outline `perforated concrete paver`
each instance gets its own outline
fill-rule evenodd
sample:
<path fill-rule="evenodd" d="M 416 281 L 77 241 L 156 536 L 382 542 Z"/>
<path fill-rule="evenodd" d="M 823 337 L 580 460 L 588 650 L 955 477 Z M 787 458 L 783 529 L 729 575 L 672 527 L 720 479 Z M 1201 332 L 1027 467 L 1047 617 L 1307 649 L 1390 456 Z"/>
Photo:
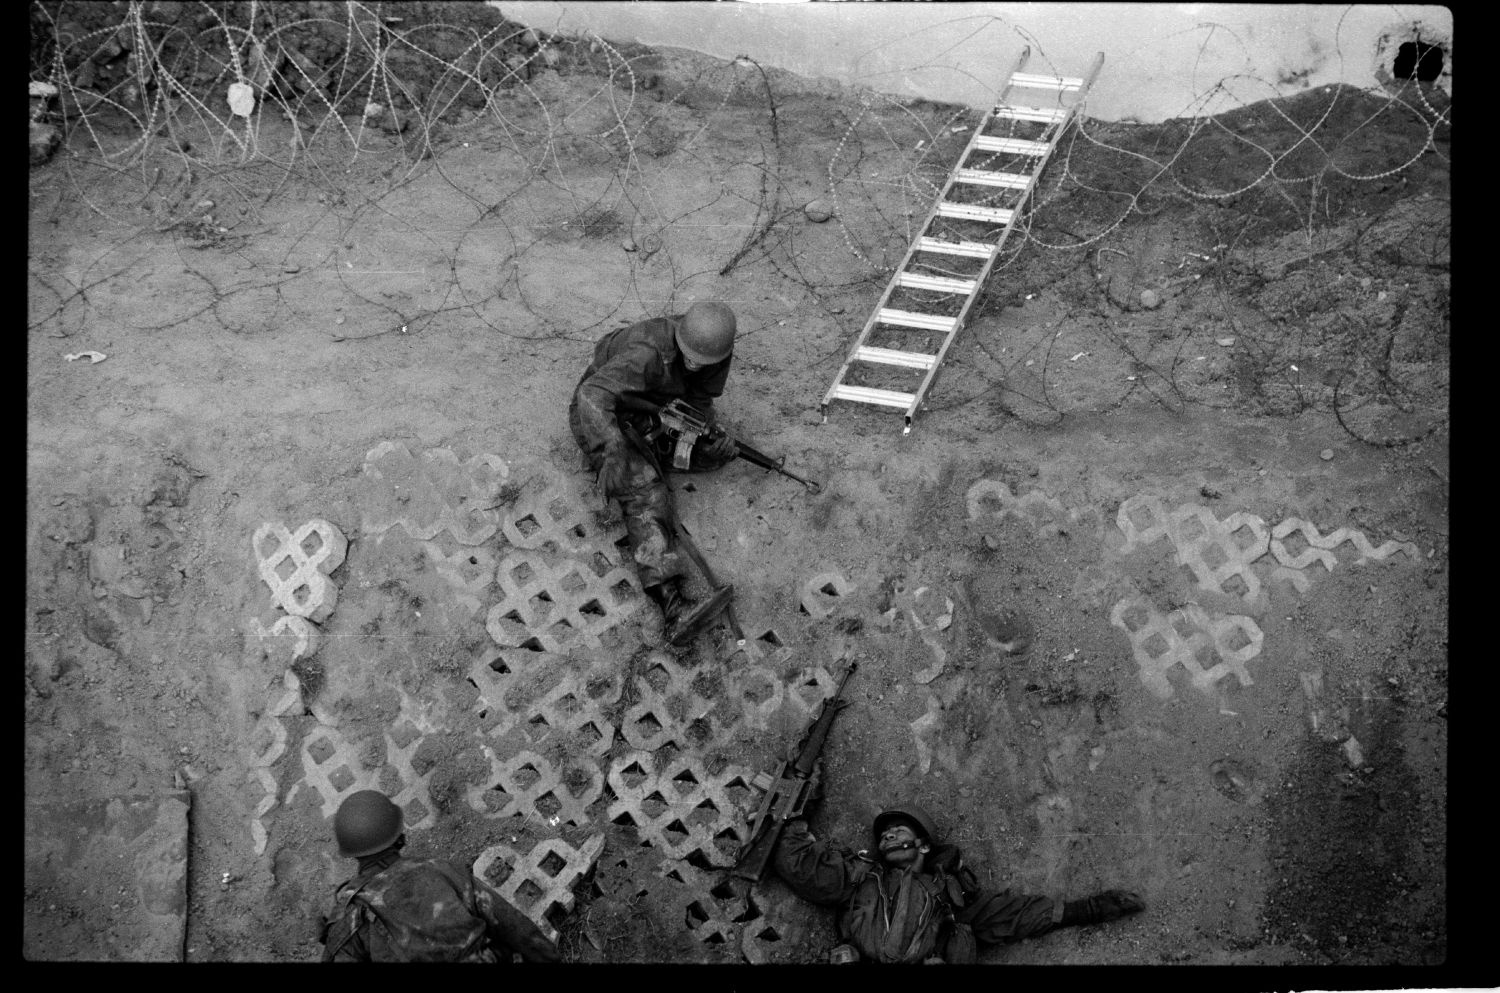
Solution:
<path fill-rule="evenodd" d="M 1173 544 L 1179 563 L 1190 568 L 1202 589 L 1240 597 L 1247 601 L 1257 601 L 1261 590 L 1261 582 L 1251 565 L 1268 550 L 1269 536 L 1263 521 L 1254 515 L 1238 511 L 1221 521 L 1208 508 L 1189 503 L 1168 512 L 1158 496 L 1141 494 L 1124 501 L 1117 512 L 1117 525 L 1127 539 L 1121 553 L 1128 553 L 1166 536 Z M 1237 579 L 1239 588 L 1225 587 L 1232 579 Z"/>
<path fill-rule="evenodd" d="M 268 840 L 268 831 L 263 818 L 278 804 L 279 785 L 270 768 L 286 753 L 289 735 L 283 720 L 287 714 L 301 714 L 303 707 L 300 679 L 289 669 L 267 689 L 265 705 L 252 731 L 248 752 L 249 778 L 260 787 L 264 797 L 257 803 L 250 825 L 252 841 L 257 855 L 263 854 Z"/>
<path fill-rule="evenodd" d="M 404 444 L 386 440 L 367 453 L 364 466 L 365 485 L 358 494 L 364 534 L 379 535 L 399 524 L 414 538 L 428 541 L 444 531 L 462 545 L 480 545 L 498 531 L 503 487 L 510 473 L 505 461 L 494 454 L 481 454 L 464 461 L 447 448 L 429 449 L 415 457 Z"/>
<path fill-rule="evenodd" d="M 455 601 L 464 611 L 467 616 L 474 616 L 487 601 L 488 592 L 495 579 L 497 564 L 494 554 L 482 547 L 465 547 L 446 555 L 439 544 L 429 541 L 422 545 L 437 574 L 452 587 Z"/>
<path fill-rule="evenodd" d="M 286 666 L 298 660 L 312 657 L 318 650 L 321 644 L 321 634 L 318 627 L 305 618 L 283 614 L 279 610 L 272 608 L 264 612 L 269 616 L 252 618 L 250 622 L 251 632 L 258 640 L 265 655 L 275 664 Z"/>
<path fill-rule="evenodd" d="M 664 862 L 657 870 L 658 875 L 671 883 L 670 899 L 682 909 L 682 918 L 694 938 L 706 944 L 736 948 L 742 930 L 734 918 L 744 916 L 746 897 L 729 894 L 721 896 L 715 891 L 722 892 L 714 875 L 684 862 Z"/>
<path fill-rule="evenodd" d="M 588 807 L 602 795 L 605 778 L 601 769 L 592 762 L 581 762 L 559 767 L 538 752 L 523 750 L 503 758 L 487 745 L 481 745 L 490 765 L 490 773 L 487 783 L 467 791 L 470 807 L 490 818 L 520 817 L 552 826 L 562 823 L 582 825 L 590 822 Z"/>
<path fill-rule="evenodd" d="M 577 645 L 600 649 L 608 632 L 639 610 L 640 582 L 633 570 L 615 566 L 600 577 L 578 561 L 565 559 L 552 564 L 537 552 L 514 552 L 503 559 L 497 572 L 503 598 L 489 609 L 485 625 L 492 639 L 503 647 L 517 647 L 531 643 L 548 652 L 564 652 Z"/>
<path fill-rule="evenodd" d="M 636 678 L 636 702 L 625 712 L 620 730 L 627 743 L 638 749 L 654 750 L 672 741 L 682 748 L 692 747 L 695 737 L 700 744 L 725 740 L 741 717 L 730 700 L 722 698 L 707 699 L 695 687 L 696 673 L 680 665 L 670 654 L 658 650 L 649 653 Z"/>
<path fill-rule="evenodd" d="M 1253 684 L 1246 663 L 1260 653 L 1264 636 L 1253 618 L 1236 615 L 1212 618 L 1199 606 L 1192 604 L 1164 616 L 1143 598 L 1136 597 L 1120 600 L 1111 611 L 1111 623 L 1125 631 L 1130 640 L 1143 684 L 1159 699 L 1169 699 L 1174 695 L 1166 673 L 1175 665 L 1181 665 L 1189 675 L 1194 686 L 1206 694 L 1211 693 L 1216 683 L 1227 675 L 1234 674 L 1245 687 Z"/>
<path fill-rule="evenodd" d="M 300 751 L 304 778 L 294 789 L 304 785 L 316 791 L 320 799 L 323 816 L 331 819 L 341 802 L 355 791 L 378 788 L 378 770 L 371 772 L 362 768 L 356 751 L 336 729 L 319 725 L 308 732 L 301 742 Z"/>
<path fill-rule="evenodd" d="M 279 522 L 266 522 L 258 528 L 252 539 L 260 576 L 270 589 L 274 603 L 288 614 L 320 623 L 332 613 L 337 603 L 337 586 L 326 576 L 342 565 L 348 545 L 342 533 L 326 520 L 313 519 L 292 532 Z"/>
<path fill-rule="evenodd" d="M 617 522 L 602 524 L 597 515 L 585 508 L 583 495 L 575 476 L 552 481 L 534 494 L 519 499 L 502 517 L 501 527 L 507 540 L 517 548 L 532 550 L 548 548 L 573 554 L 601 552 L 611 566 L 621 565 L 622 558 L 615 543 L 625 535 L 624 527 Z"/>
<path fill-rule="evenodd" d="M 838 607 L 840 598 L 852 595 L 857 588 L 838 571 L 826 571 L 813 576 L 803 584 L 800 598 L 802 610 L 816 620 L 831 616 Z"/>
<path fill-rule="evenodd" d="M 683 753 L 659 770 L 652 751 L 636 750 L 617 757 L 611 764 L 608 781 L 613 798 L 605 812 L 611 822 L 633 824 L 641 838 L 672 859 L 686 859 L 698 852 L 710 865 L 732 866 L 739 847 L 748 837 L 746 828 L 747 808 L 752 792 L 749 786 L 750 769 L 732 764 L 711 774 L 698 756 Z"/>
<path fill-rule="evenodd" d="M 1273 529 L 1271 537 L 1271 550 L 1281 565 L 1295 569 L 1305 569 L 1315 561 L 1319 562 L 1330 571 L 1336 567 L 1338 561 L 1332 550 L 1346 542 L 1353 543 L 1359 554 L 1354 564 L 1361 565 L 1369 561 L 1382 561 L 1399 551 L 1405 553 L 1410 561 L 1419 561 L 1420 552 L 1414 543 L 1389 540 L 1377 547 L 1373 546 L 1362 532 L 1348 527 L 1339 528 L 1324 537 L 1312 524 L 1299 518 L 1288 518 Z M 1286 539 L 1293 534 L 1300 535 L 1308 545 L 1301 553 L 1293 556 L 1286 549 Z"/>
<path fill-rule="evenodd" d="M 496 887 L 503 897 L 528 917 L 552 940 L 558 939 L 553 922 L 572 910 L 576 900 L 575 888 L 579 880 L 592 870 L 604 848 L 605 835 L 593 834 L 577 848 L 562 838 L 545 839 L 523 853 L 505 844 L 493 845 L 483 851 L 476 860 L 472 870 L 477 877 L 489 881 L 495 879 L 497 862 L 509 868 L 509 876 Z"/>

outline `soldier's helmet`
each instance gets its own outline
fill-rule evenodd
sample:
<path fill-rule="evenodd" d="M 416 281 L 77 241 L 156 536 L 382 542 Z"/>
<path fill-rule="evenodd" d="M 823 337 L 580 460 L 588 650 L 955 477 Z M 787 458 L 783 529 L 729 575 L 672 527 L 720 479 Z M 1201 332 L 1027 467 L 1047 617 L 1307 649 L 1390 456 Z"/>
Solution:
<path fill-rule="evenodd" d="M 732 353 L 736 330 L 736 319 L 732 309 L 721 303 L 699 302 L 691 305 L 676 329 L 676 342 L 685 357 L 697 365 L 711 365 L 726 359 Z"/>
<path fill-rule="evenodd" d="M 927 841 L 933 844 L 938 844 L 938 834 L 934 820 L 924 808 L 914 803 L 904 802 L 892 806 L 876 816 L 873 822 L 872 836 L 874 844 L 878 846 L 881 834 L 892 822 L 899 821 L 906 822 Z"/>
<path fill-rule="evenodd" d="M 404 829 L 403 811 L 380 791 L 364 790 L 352 794 L 341 803 L 334 817 L 334 832 L 340 854 L 345 857 L 358 858 L 377 853 L 394 843 Z"/>

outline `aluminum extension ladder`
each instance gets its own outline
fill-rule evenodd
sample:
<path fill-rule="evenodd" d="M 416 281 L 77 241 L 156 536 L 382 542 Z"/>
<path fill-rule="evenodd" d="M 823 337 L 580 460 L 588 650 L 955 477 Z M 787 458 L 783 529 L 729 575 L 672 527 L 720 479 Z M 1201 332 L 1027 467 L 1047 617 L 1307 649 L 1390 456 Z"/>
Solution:
<path fill-rule="evenodd" d="M 1030 57 L 1029 45 L 1020 55 L 996 104 L 978 125 L 912 243 L 820 404 L 825 423 L 830 402 L 837 399 L 905 409 L 904 435 L 910 432 L 914 415 L 923 402 L 939 368 L 985 282 L 1032 190 L 1102 67 L 1105 54 L 1099 53 L 1084 77 L 1063 77 L 1023 72 Z M 915 392 L 846 383 L 852 370 L 862 377 L 874 365 L 926 372 Z M 936 353 L 871 344 L 872 336 L 909 337 L 913 331 L 944 334 Z M 899 289 L 901 298 L 912 297 L 917 310 L 891 305 Z M 950 313 L 957 298 L 963 300 L 956 314 Z M 1002 126 L 1009 134 L 991 133 Z"/>

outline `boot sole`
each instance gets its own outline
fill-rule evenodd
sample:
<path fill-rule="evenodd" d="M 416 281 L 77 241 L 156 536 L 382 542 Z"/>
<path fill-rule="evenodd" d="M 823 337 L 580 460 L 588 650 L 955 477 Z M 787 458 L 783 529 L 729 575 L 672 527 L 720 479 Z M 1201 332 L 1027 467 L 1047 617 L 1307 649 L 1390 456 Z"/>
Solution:
<path fill-rule="evenodd" d="M 696 634 L 711 621 L 715 619 L 729 604 L 733 595 L 733 586 L 726 585 L 718 589 L 707 599 L 696 606 L 687 614 L 677 620 L 667 632 L 667 640 L 670 645 L 678 646 Z"/>

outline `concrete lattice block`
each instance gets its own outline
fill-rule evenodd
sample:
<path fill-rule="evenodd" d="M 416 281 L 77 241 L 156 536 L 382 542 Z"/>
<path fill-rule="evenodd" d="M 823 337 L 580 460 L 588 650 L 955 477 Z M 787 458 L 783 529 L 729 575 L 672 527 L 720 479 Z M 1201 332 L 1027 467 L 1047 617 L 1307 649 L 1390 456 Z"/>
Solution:
<path fill-rule="evenodd" d="M 805 718 L 815 713 L 820 707 L 823 701 L 833 695 L 837 690 L 838 682 L 822 665 L 812 665 L 799 668 L 788 680 L 785 700 Z"/>
<path fill-rule="evenodd" d="M 1178 561 L 1192 570 L 1202 589 L 1239 596 L 1246 601 L 1254 601 L 1260 593 L 1260 580 L 1251 567 L 1253 562 L 1265 554 L 1268 548 L 1269 536 L 1263 521 L 1259 517 L 1245 513 L 1234 513 L 1220 522 L 1208 508 L 1188 503 L 1169 515 L 1169 535 L 1176 549 Z M 1224 584 L 1235 576 L 1245 588 L 1240 594 L 1224 588 Z M 1236 536 L 1248 531 L 1248 541 L 1241 541 Z"/>
<path fill-rule="evenodd" d="M 704 944 L 738 947 L 741 928 L 736 919 L 745 915 L 747 897 L 734 895 L 720 888 L 714 875 L 684 862 L 664 862 L 657 870 L 657 875 L 673 884 L 670 898 L 684 910 L 683 917 L 692 936 Z"/>
<path fill-rule="evenodd" d="M 497 888 L 503 897 L 535 923 L 552 941 L 557 939 L 556 925 L 575 905 L 577 883 L 594 868 L 605 846 L 605 835 L 591 835 L 578 849 L 559 837 L 545 839 L 523 854 L 508 845 L 498 844 L 485 849 L 475 861 L 472 871 L 478 878 L 489 881 L 496 876 L 496 862 L 509 867 L 509 874 Z"/>
<path fill-rule="evenodd" d="M 732 765 L 715 773 L 709 773 L 698 756 L 684 753 L 660 770 L 651 751 L 637 750 L 615 758 L 607 778 L 613 798 L 605 814 L 612 822 L 633 824 L 640 837 L 670 859 L 685 859 L 697 853 L 714 866 L 731 866 L 740 845 L 748 839 L 746 827 L 750 769 Z"/>
<path fill-rule="evenodd" d="M 334 729 L 319 725 L 311 730 L 303 739 L 300 750 L 304 776 L 303 782 L 319 794 L 324 818 L 331 818 L 343 800 L 353 793 L 365 789 L 378 789 L 379 770 L 369 771 L 362 768 L 356 749 Z"/>
<path fill-rule="evenodd" d="M 304 617 L 282 614 L 273 608 L 268 608 L 266 613 L 274 616 L 270 618 L 255 617 L 250 622 L 251 631 L 257 638 L 265 655 L 275 664 L 287 666 L 300 659 L 309 658 L 316 653 L 321 643 L 321 635 L 317 626 Z"/>
<path fill-rule="evenodd" d="M 557 728 L 571 733 L 581 739 L 587 755 L 604 756 L 614 743 L 616 729 L 600 705 L 609 702 L 610 691 L 606 690 L 597 698 L 590 696 L 591 670 L 585 670 L 566 676 L 533 705 L 532 721 L 539 716 L 549 728 Z M 618 676 L 614 680 L 613 697 L 616 701 L 622 693 Z"/>
<path fill-rule="evenodd" d="M 841 573 L 834 571 L 827 571 L 814 576 L 804 583 L 801 592 L 800 601 L 802 611 L 815 619 L 823 619 L 832 615 L 839 605 L 840 598 L 850 596 L 856 589 L 855 585 L 847 580 Z"/>
<path fill-rule="evenodd" d="M 516 666 L 511 664 L 506 653 L 492 648 L 478 657 L 469 670 L 468 679 L 477 689 L 479 695 L 473 707 L 482 714 L 490 733 L 502 734 L 511 729 L 522 717 L 509 707 L 506 702 L 508 692 L 521 681 L 516 674 Z"/>
<path fill-rule="evenodd" d="M 341 532 L 326 520 L 314 519 L 292 532 L 279 522 L 263 523 L 253 537 L 253 548 L 257 557 L 259 574 L 271 589 L 273 601 L 288 614 L 320 623 L 332 613 L 337 601 L 337 587 L 326 577 L 343 563 L 348 544 Z"/>
<path fill-rule="evenodd" d="M 727 675 L 729 698 L 739 710 L 742 719 L 747 726 L 756 730 L 764 730 L 769 727 L 774 714 L 781 708 L 785 695 L 785 686 L 782 679 L 766 666 L 757 664 L 750 664 L 739 667 Z"/>
<path fill-rule="evenodd" d="M 450 555 L 445 555 L 439 544 L 429 541 L 421 544 L 438 575 L 453 588 L 455 601 L 470 618 L 480 610 L 486 600 L 488 591 L 494 581 L 497 565 L 494 554 L 482 547 L 463 547 Z"/>
<path fill-rule="evenodd" d="M 481 545 L 497 532 L 501 515 L 497 507 L 510 469 L 500 457 L 484 453 L 462 462 L 454 452 L 445 448 L 426 450 L 418 458 L 403 444 L 387 441 L 367 452 L 364 466 L 365 486 L 359 494 L 364 533 L 376 536 L 399 524 L 415 539 L 427 541 L 446 530 L 461 545 Z"/>
<path fill-rule="evenodd" d="M 503 598 L 487 612 L 486 627 L 492 639 L 502 647 L 526 647 L 561 654 L 576 646 L 601 649 L 606 634 L 638 610 L 640 585 L 634 571 L 617 566 L 600 576 L 575 559 L 549 563 L 544 555 L 536 552 L 518 552 L 507 556 L 500 564 L 497 577 Z"/>
<path fill-rule="evenodd" d="M 1127 539 L 1121 553 L 1127 553 L 1169 535 L 1171 520 L 1159 498 L 1150 494 L 1139 494 L 1122 502 L 1116 516 L 1117 526 Z"/>
<path fill-rule="evenodd" d="M 1290 518 L 1277 525 L 1272 532 L 1271 550 L 1281 565 L 1296 569 L 1304 569 L 1316 560 L 1331 572 L 1339 562 L 1332 550 L 1346 542 L 1353 544 L 1359 553 L 1354 565 L 1362 565 L 1369 561 L 1382 561 L 1398 551 L 1404 552 L 1412 562 L 1421 558 L 1416 544 L 1389 540 L 1378 547 L 1373 546 L 1360 530 L 1344 527 L 1324 536 L 1310 523 L 1298 518 Z M 1307 543 L 1307 547 L 1294 557 L 1285 549 L 1286 539 L 1295 533 L 1300 535 Z"/>
<path fill-rule="evenodd" d="M 585 508 L 574 477 L 554 481 L 535 495 L 522 498 L 501 517 L 501 529 L 508 541 L 517 548 L 529 550 L 549 549 L 576 555 L 590 555 L 597 552 L 611 568 L 625 563 L 615 542 L 625 535 L 625 528 L 619 522 L 601 523 L 596 515 Z"/>
<path fill-rule="evenodd" d="M 583 825 L 591 821 L 586 809 L 602 795 L 605 778 L 603 772 L 593 764 L 578 764 L 562 769 L 555 767 L 546 757 L 526 749 L 502 760 L 488 745 L 481 745 L 491 767 L 488 784 L 467 791 L 471 808 L 491 818 L 521 816 L 554 826 L 560 823 Z"/>
<path fill-rule="evenodd" d="M 1164 616 L 1141 597 L 1131 597 L 1120 600 L 1111 611 L 1111 623 L 1125 632 L 1130 640 L 1143 684 L 1159 699 L 1169 699 L 1174 695 L 1166 673 L 1175 665 L 1181 665 L 1189 675 L 1194 686 L 1206 695 L 1211 694 L 1216 683 L 1227 675 L 1234 674 L 1245 687 L 1253 684 L 1246 663 L 1261 652 L 1264 636 L 1253 618 L 1236 615 L 1212 618 L 1202 608 L 1192 604 Z"/>

